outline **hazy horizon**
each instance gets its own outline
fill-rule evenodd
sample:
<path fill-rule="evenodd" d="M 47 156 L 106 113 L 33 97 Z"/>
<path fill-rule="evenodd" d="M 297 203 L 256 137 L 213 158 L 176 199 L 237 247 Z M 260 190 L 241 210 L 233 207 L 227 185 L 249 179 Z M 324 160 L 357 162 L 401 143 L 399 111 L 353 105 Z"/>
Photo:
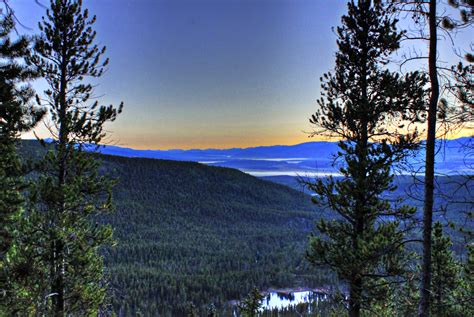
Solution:
<path fill-rule="evenodd" d="M 106 143 L 101 143 L 100 146 L 106 146 L 119 147 L 123 149 L 128 149 L 140 151 L 170 151 L 177 150 L 181 151 L 204 150 L 216 150 L 245 149 L 249 149 L 263 147 L 279 147 L 277 146 L 289 147 L 301 145 L 307 143 L 317 143 L 321 142 L 332 143 L 339 141 L 336 139 L 332 139 L 326 138 L 322 139 L 312 138 L 308 138 L 306 141 L 294 143 L 286 144 L 280 144 L 280 143 L 264 145 L 249 146 L 245 146 L 239 147 L 240 146 L 228 147 L 205 147 L 173 148 L 142 148 L 130 146 L 122 145 L 118 142 L 113 141 Z M 457 135 L 453 137 L 443 138 L 438 138 L 438 140 L 447 140 L 454 141 L 459 139 L 468 138 L 474 138 L 474 135 Z M 25 136 L 21 140 L 32 141 L 37 141 L 38 139 Z M 421 140 L 422 143 L 425 140 Z"/>

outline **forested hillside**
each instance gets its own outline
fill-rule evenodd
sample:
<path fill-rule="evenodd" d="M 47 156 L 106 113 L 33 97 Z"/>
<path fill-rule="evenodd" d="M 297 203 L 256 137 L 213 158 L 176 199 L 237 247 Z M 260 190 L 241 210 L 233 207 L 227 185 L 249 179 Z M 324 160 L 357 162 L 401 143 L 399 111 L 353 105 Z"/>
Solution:
<path fill-rule="evenodd" d="M 198 163 L 103 156 L 103 168 L 119 180 L 114 192 L 116 212 L 102 220 L 112 225 L 117 245 L 105 251 L 105 258 L 113 296 L 113 308 L 127 316 L 139 311 L 149 316 L 158 311 L 165 312 L 183 313 L 191 303 L 203 308 L 208 304 L 222 305 L 229 300 L 242 298 L 255 285 L 262 289 L 271 287 L 314 286 L 325 284 L 334 284 L 333 276 L 322 271 L 317 274 L 304 258 L 308 235 L 320 213 L 310 202 L 309 196 L 285 186 L 264 181 L 233 169 L 206 166 Z M 24 157 L 32 157 L 36 151 L 40 150 L 34 142 L 23 142 Z"/>

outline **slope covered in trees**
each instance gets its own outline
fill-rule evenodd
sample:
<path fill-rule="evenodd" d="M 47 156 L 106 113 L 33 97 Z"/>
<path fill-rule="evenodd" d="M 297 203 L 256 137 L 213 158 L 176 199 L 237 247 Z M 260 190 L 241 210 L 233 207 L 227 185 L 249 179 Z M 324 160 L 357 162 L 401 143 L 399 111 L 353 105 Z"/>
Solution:
<path fill-rule="evenodd" d="M 140 311 L 146 315 L 159 311 L 183 314 L 191 302 L 199 308 L 205 308 L 206 304 L 214 303 L 219 306 L 229 300 L 242 298 L 254 286 L 263 289 L 271 287 L 313 286 L 335 283 L 331 274 L 311 268 L 304 257 L 308 235 L 320 213 L 311 203 L 308 196 L 287 187 L 262 180 L 232 169 L 206 166 L 198 163 L 103 156 L 102 169 L 120 180 L 113 192 L 117 210 L 103 219 L 115 229 L 114 236 L 117 242 L 115 247 L 105 250 L 105 260 L 111 287 L 113 308 L 125 315 Z M 41 149 L 33 142 L 24 141 L 23 146 L 24 157 L 34 157 Z"/>

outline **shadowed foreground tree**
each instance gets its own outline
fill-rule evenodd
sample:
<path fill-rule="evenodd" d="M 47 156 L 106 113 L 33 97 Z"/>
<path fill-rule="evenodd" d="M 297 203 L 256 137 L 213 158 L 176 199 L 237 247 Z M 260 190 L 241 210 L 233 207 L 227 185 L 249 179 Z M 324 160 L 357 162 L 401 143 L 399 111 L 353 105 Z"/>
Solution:
<path fill-rule="evenodd" d="M 386 299 L 389 284 L 403 273 L 407 258 L 404 246 L 407 241 L 403 230 L 408 230 L 403 224 L 410 219 L 415 209 L 404 206 L 396 206 L 380 196 L 385 192 L 394 191 L 393 178 L 393 165 L 402 162 L 411 151 L 417 148 L 417 131 L 406 128 L 405 123 L 419 120 L 418 114 L 425 108 L 425 77 L 416 72 L 401 76 L 383 69 L 389 55 L 398 48 L 402 34 L 396 31 L 396 21 L 392 20 L 378 1 L 361 0 L 356 3 L 352 0 L 348 4 L 348 12 L 342 19 L 342 26 L 337 28 L 339 50 L 336 55 L 336 65 L 334 73 L 326 73 L 321 80 L 322 96 L 318 103 L 320 109 L 312 117 L 310 121 L 316 128 L 314 135 L 337 137 L 341 139 L 336 157 L 341 164 L 339 170 L 342 175 L 341 179 L 320 180 L 307 186 L 317 194 L 314 202 L 327 207 L 337 215 L 334 221 L 321 220 L 317 225 L 317 233 L 311 237 L 307 257 L 314 265 L 331 267 L 343 282 L 347 282 L 349 290 L 349 300 L 348 307 L 350 316 L 360 316 L 362 310 L 373 310 L 375 301 Z"/>
<path fill-rule="evenodd" d="M 470 0 L 449 0 L 445 1 L 433 0 L 389 0 L 388 3 L 395 4 L 396 10 L 412 15 L 417 33 L 406 37 L 407 39 L 418 40 L 427 44 L 428 50 L 426 56 L 410 56 L 407 60 L 427 60 L 430 89 L 427 114 L 424 171 L 423 244 L 422 269 L 420 291 L 419 316 L 426 317 L 430 315 L 431 306 L 432 250 L 433 213 L 435 209 L 435 167 L 436 141 L 438 131 L 441 123 L 445 124 L 445 134 L 456 127 L 462 126 L 467 122 L 472 122 L 474 112 L 472 106 L 472 63 L 473 59 L 471 42 L 471 52 L 465 53 L 465 62 L 461 61 L 453 67 L 444 67 L 443 63 L 437 64 L 441 54 L 438 46 L 439 42 L 448 39 L 454 45 L 452 33 L 462 29 L 471 29 L 474 21 L 474 2 Z M 459 18 L 449 14 L 448 5 L 458 10 Z M 443 92 L 448 92 L 444 97 Z"/>
<path fill-rule="evenodd" d="M 49 89 L 45 91 L 45 99 L 37 102 L 44 102 L 51 115 L 50 131 L 54 139 L 52 148 L 45 157 L 40 166 L 40 175 L 31 193 L 31 200 L 34 211 L 31 217 L 32 233 L 38 235 L 38 253 L 47 281 L 47 292 L 40 301 L 46 303 L 39 310 L 49 316 L 82 315 L 96 314 L 104 300 L 106 285 L 103 278 L 104 267 L 102 258 L 99 254 L 99 248 L 112 240 L 112 228 L 96 223 L 93 216 L 110 211 L 112 207 L 111 190 L 114 182 L 99 173 L 99 162 L 84 147 L 97 145 L 105 138 L 104 124 L 115 119 L 122 108 L 121 104 L 118 110 L 112 106 L 102 106 L 96 101 L 91 101 L 93 86 L 85 79 L 101 77 L 109 59 L 102 59 L 106 47 L 100 48 L 94 44 L 96 33 L 92 28 L 96 17 L 89 18 L 88 10 L 82 8 L 82 1 L 70 0 L 52 0 L 50 6 L 39 25 L 41 34 L 35 45 L 35 53 L 29 61 L 39 72 L 49 85 Z"/>
<path fill-rule="evenodd" d="M 439 317 L 448 316 L 454 316 L 453 307 L 456 301 L 455 296 L 455 290 L 459 282 L 459 266 L 454 257 L 454 255 L 450 248 L 452 246 L 451 239 L 443 234 L 442 224 L 439 221 L 434 224 L 433 236 L 432 255 L 433 271 L 432 288 L 433 301 L 432 308 L 433 316 Z"/>
<path fill-rule="evenodd" d="M 21 191 L 25 188 L 24 175 L 24 170 L 16 150 L 17 143 L 20 133 L 30 130 L 41 118 L 43 112 L 34 108 L 30 102 L 34 92 L 25 82 L 34 78 L 36 74 L 28 67 L 24 65 L 23 60 L 29 54 L 28 41 L 24 36 L 12 42 L 9 36 L 14 27 L 13 17 L 8 13 L 0 17 L 0 57 L 1 61 L 0 70 L 0 315 L 10 315 L 19 303 L 16 284 L 23 275 L 20 268 L 20 264 L 14 261 L 16 245 L 16 238 L 22 237 L 18 227 L 19 219 L 23 217 L 24 211 L 24 201 Z"/>

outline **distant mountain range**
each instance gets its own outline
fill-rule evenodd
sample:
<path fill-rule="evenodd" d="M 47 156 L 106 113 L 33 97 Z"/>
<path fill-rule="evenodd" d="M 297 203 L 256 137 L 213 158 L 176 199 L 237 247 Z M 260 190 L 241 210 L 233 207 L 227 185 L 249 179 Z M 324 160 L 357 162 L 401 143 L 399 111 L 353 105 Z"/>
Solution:
<path fill-rule="evenodd" d="M 324 176 L 330 174 L 337 174 L 337 168 L 333 166 L 333 155 L 338 152 L 337 142 L 308 142 L 295 145 L 285 145 L 265 146 L 246 148 L 215 149 L 169 150 L 140 150 L 116 146 L 104 146 L 98 150 L 104 154 L 128 157 L 148 158 L 198 162 L 208 165 L 235 168 L 255 176 L 277 176 L 288 175 L 293 176 L 297 175 L 306 176 Z M 473 145 L 474 137 L 467 137 L 445 141 L 438 140 L 437 171 L 444 174 L 450 174 L 458 172 L 469 173 L 474 173 L 474 152 L 466 149 L 467 144 Z M 415 166 L 422 166 L 425 151 L 421 150 L 415 157 L 410 158 L 410 162 Z"/>

